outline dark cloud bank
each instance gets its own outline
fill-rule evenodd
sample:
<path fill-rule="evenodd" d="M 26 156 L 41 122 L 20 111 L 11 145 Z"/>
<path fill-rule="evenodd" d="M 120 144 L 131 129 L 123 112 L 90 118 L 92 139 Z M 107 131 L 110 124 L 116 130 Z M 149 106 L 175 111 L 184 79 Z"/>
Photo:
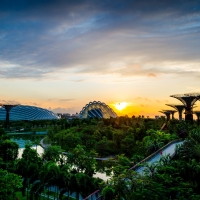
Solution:
<path fill-rule="evenodd" d="M 200 63 L 200 1 L 180 0 L 163 0 L 159 1 L 153 0 L 117 1 L 101 1 L 97 0 L 85 1 L 47 0 L 43 1 L 31 0 L 23 0 L 19 1 L 13 0 L 0 0 L 0 78 L 42 78 L 56 71 L 63 70 L 74 70 L 78 73 L 116 73 L 124 76 L 131 75 L 146 75 L 150 77 L 155 77 L 159 74 L 166 73 L 180 73 L 180 69 L 168 69 L 161 64 L 166 62 L 181 63 L 179 62 L 192 63 Z M 133 67 L 137 64 L 139 66 L 139 70 Z M 119 66 L 115 66 L 119 62 L 123 63 Z M 181 73 L 185 74 L 184 69 Z"/>

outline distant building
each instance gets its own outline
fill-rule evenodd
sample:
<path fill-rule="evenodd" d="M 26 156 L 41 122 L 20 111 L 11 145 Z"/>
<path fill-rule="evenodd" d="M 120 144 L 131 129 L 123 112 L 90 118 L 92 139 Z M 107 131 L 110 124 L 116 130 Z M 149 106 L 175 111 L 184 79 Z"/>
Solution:
<path fill-rule="evenodd" d="M 71 117 L 74 118 L 79 118 L 79 114 L 77 112 L 76 114 L 72 114 Z"/>
<path fill-rule="evenodd" d="M 69 113 L 57 113 L 57 116 L 59 114 L 60 118 L 68 119 L 72 119 L 79 118 L 79 114 L 78 113 L 70 115 L 72 114 Z"/>
<path fill-rule="evenodd" d="M 62 116 L 62 118 L 69 118 L 71 115 L 68 113 L 63 113 Z"/>
<path fill-rule="evenodd" d="M 61 118 L 62 114 L 63 113 L 56 113 L 59 118 Z"/>

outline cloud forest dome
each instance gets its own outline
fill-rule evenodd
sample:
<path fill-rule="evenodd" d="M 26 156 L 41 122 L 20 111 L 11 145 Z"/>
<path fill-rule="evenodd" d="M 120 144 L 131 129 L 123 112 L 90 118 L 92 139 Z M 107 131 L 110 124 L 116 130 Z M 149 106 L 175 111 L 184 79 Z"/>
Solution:
<path fill-rule="evenodd" d="M 79 117 L 83 119 L 84 118 L 108 118 L 112 117 L 114 118 L 118 117 L 117 115 L 109 106 L 102 102 L 98 101 L 92 101 L 94 102 L 90 102 L 83 107 L 79 115 Z"/>
<path fill-rule="evenodd" d="M 33 106 L 24 105 L 20 105 L 13 107 L 10 111 L 10 117 L 9 115 L 10 121 L 25 120 L 49 120 L 58 119 L 58 116 L 52 112 L 46 109 L 41 108 Z M 6 118 L 6 112 L 5 108 L 1 107 L 0 110 L 0 120 L 5 120 Z"/>

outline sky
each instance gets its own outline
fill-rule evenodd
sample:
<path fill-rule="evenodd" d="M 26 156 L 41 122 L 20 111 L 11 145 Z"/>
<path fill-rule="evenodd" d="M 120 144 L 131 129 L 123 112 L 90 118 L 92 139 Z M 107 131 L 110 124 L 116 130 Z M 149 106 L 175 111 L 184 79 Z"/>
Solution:
<path fill-rule="evenodd" d="M 80 112 L 83 106 L 91 101 L 101 101 L 109 105 L 118 115 L 141 115 L 148 116 L 163 115 L 157 111 L 170 108 L 164 104 L 171 103 L 182 104 L 169 95 L 193 92 L 200 92 L 200 0 L 110 0 L 4 0 L 0 0 L 0 103 L 19 103 L 25 105 L 31 105 L 49 109 L 55 112 L 72 113 Z M 122 102 L 127 102 L 127 107 L 119 112 L 114 105 Z"/>

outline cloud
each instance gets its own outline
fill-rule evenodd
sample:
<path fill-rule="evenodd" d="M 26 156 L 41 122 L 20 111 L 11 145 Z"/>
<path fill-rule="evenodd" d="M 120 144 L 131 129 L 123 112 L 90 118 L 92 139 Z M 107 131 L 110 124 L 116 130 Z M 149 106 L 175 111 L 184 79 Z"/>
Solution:
<path fill-rule="evenodd" d="M 140 97 L 136 97 L 135 100 L 142 100 L 144 98 Z"/>
<path fill-rule="evenodd" d="M 80 108 L 70 107 L 72 108 L 64 108 L 58 107 L 56 108 L 52 108 L 54 109 L 49 108 L 49 110 L 53 111 L 55 113 L 67 113 L 74 114 L 78 112 L 79 114 Z"/>
<path fill-rule="evenodd" d="M 76 100 L 74 99 L 60 99 L 60 101 L 64 102 Z"/>
<path fill-rule="evenodd" d="M 157 75 L 153 73 L 148 73 L 147 76 L 152 77 L 156 77 Z"/>
<path fill-rule="evenodd" d="M 133 1 L 129 0 L 110 1 L 86 0 L 71 1 L 37 0 L 23 1 L 8 0 L 6 1 L 0 1 L 0 38 L 1 42 L 0 53 L 0 78 L 26 78 L 43 79 L 53 75 L 54 73 L 63 71 L 76 73 L 105 74 L 114 74 L 124 76 L 134 76 L 157 77 L 163 74 L 181 74 L 187 76 L 192 75 L 199 76 L 198 70 L 187 73 L 185 64 L 194 67 L 199 65 L 200 60 L 199 56 L 200 52 L 199 43 L 200 43 L 199 32 L 200 7 L 197 1 L 181 0 L 183 1 L 161 0 L 162 1 L 137 0 Z M 168 64 L 179 65 L 181 69 L 173 69 L 169 68 Z"/>
<path fill-rule="evenodd" d="M 141 97 L 137 97 L 133 100 L 140 101 L 144 101 L 151 102 L 151 100 L 145 97 L 146 98 Z"/>
<path fill-rule="evenodd" d="M 168 103 L 170 101 L 163 99 L 165 100 L 154 100 L 158 103 Z"/>
<path fill-rule="evenodd" d="M 19 101 L 11 100 L 0 100 L 0 106 L 1 104 L 4 105 L 17 105 L 21 103 Z"/>
<path fill-rule="evenodd" d="M 33 105 L 38 107 L 39 105 L 40 107 L 40 104 L 33 102 L 29 102 L 28 105 Z"/>
<path fill-rule="evenodd" d="M 149 107 L 149 105 L 140 104 L 142 105 L 139 106 L 144 107 Z"/>
<path fill-rule="evenodd" d="M 145 100 L 151 102 L 151 100 L 147 98 L 145 98 Z"/>
<path fill-rule="evenodd" d="M 34 67 L 30 66 L 29 67 L 25 66 L 12 66 L 14 65 L 8 66 L 0 65 L 0 78 L 8 78 L 21 79 L 21 78 L 25 79 L 34 78 L 41 79 L 46 75 L 50 73 L 50 70 L 48 69 L 38 69 Z"/>

